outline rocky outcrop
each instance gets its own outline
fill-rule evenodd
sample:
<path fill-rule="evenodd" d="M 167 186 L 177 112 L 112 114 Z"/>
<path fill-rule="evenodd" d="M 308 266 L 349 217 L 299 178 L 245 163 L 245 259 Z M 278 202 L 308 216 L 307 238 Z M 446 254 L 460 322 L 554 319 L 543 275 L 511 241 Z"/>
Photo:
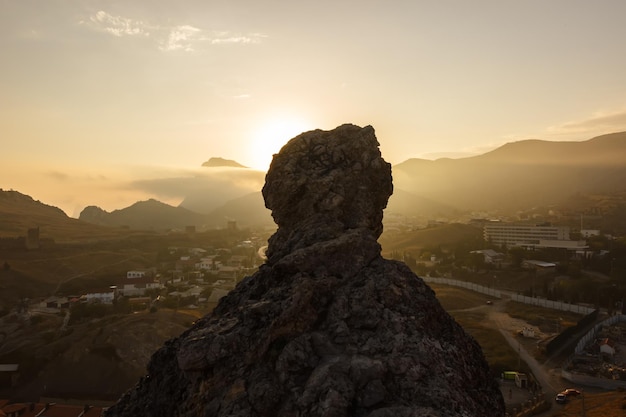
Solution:
<path fill-rule="evenodd" d="M 435 416 L 504 416 L 504 402 L 477 343 L 443 310 L 431 289 L 402 263 L 383 259 L 376 239 L 382 231 L 382 213 L 392 189 L 390 165 L 381 158 L 373 128 L 344 125 L 332 131 L 310 131 L 290 140 L 273 159 L 262 194 L 279 228 L 269 241 L 268 261 L 221 300 L 217 308 L 176 339 L 172 339 L 153 355 L 146 375 L 107 412 L 107 416 L 367 416 L 372 417 Z"/>

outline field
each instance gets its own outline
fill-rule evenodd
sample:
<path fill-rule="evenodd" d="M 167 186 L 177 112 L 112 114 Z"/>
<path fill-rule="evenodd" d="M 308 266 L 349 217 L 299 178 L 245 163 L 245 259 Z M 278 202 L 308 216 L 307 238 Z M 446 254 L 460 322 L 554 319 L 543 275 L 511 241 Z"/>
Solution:
<path fill-rule="evenodd" d="M 487 319 L 490 306 L 485 305 L 487 301 L 494 298 L 482 294 L 454 287 L 439 285 L 430 285 L 442 305 L 464 329 L 468 333 L 474 337 L 481 347 L 489 365 L 495 376 L 506 370 L 517 370 L 519 365 L 523 370 L 527 370 L 525 363 L 519 361 L 517 352 L 510 346 L 501 334 Z"/>
<path fill-rule="evenodd" d="M 508 302 L 506 306 L 506 313 L 515 318 L 519 318 L 547 333 L 553 333 L 562 332 L 565 328 L 575 326 L 578 321 L 583 317 L 580 314 L 544 308 L 517 302 Z"/>

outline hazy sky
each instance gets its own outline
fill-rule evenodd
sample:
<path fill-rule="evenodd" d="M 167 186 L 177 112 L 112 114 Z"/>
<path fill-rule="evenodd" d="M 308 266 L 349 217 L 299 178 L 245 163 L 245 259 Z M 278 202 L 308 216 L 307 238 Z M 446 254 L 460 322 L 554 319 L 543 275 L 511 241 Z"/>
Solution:
<path fill-rule="evenodd" d="M 432 158 L 483 153 L 507 142 L 530 138 L 550 140 L 585 140 L 600 134 L 626 130 L 626 0 L 414 0 L 398 1 L 344 0 L 291 1 L 275 0 L 0 0 L 0 188 L 20 191 L 75 216 L 88 204 L 111 210 L 151 196 L 176 205 L 182 197 L 140 187 L 148 180 L 195 177 L 202 163 L 212 157 L 224 157 L 264 171 L 280 146 L 297 133 L 315 128 L 330 129 L 347 122 L 375 127 L 385 160 L 395 164 L 412 157 Z"/>

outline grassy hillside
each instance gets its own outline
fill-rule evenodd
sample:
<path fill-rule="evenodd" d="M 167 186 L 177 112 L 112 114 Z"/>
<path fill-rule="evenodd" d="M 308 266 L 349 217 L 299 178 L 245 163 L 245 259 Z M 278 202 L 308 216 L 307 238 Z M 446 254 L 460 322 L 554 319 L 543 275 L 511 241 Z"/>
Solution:
<path fill-rule="evenodd" d="M 129 233 L 121 230 L 93 225 L 69 217 L 59 208 L 44 204 L 16 191 L 0 191 L 0 237 L 7 238 L 21 237 L 26 236 L 28 228 L 40 227 L 40 239 L 52 239 L 57 242 L 78 241 L 91 241 L 98 238 L 104 239 L 118 237 Z"/>
<path fill-rule="evenodd" d="M 409 252 L 415 256 L 426 248 L 434 248 L 441 247 L 454 248 L 459 242 L 475 242 L 476 249 L 484 245 L 484 241 L 482 237 L 482 230 L 475 227 L 462 224 L 448 224 L 429 228 L 403 232 L 384 232 L 379 239 L 384 255 L 387 256 L 394 251 Z"/>
<path fill-rule="evenodd" d="M 144 312 L 128 315 L 114 315 L 73 325 L 66 331 L 60 331 L 63 318 L 58 316 L 41 316 L 36 320 L 11 324 L 5 322 L 2 327 L 13 329 L 0 347 L 0 363 L 20 363 L 20 377 L 17 388 L 13 393 L 13 398 L 31 402 L 41 396 L 49 397 L 115 400 L 145 374 L 150 356 L 167 340 L 178 335 L 188 328 L 196 318 L 185 313 L 163 310 L 153 313 Z"/>

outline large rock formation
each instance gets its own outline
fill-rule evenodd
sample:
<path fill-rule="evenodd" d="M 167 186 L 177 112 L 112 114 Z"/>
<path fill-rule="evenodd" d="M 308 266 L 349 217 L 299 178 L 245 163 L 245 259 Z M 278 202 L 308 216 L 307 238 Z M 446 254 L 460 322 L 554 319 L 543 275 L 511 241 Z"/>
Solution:
<path fill-rule="evenodd" d="M 344 125 L 332 131 L 310 131 L 290 140 L 275 157 L 267 174 L 263 195 L 279 228 L 269 241 L 268 260 L 255 274 L 243 280 L 213 311 L 176 339 L 170 340 L 151 358 L 147 374 L 108 411 L 107 416 L 328 416 L 408 417 L 413 416 L 504 416 L 504 402 L 477 343 L 443 310 L 431 289 L 402 263 L 383 259 L 376 239 L 382 231 L 382 212 L 392 191 L 391 166 L 381 158 L 373 128 Z"/>

